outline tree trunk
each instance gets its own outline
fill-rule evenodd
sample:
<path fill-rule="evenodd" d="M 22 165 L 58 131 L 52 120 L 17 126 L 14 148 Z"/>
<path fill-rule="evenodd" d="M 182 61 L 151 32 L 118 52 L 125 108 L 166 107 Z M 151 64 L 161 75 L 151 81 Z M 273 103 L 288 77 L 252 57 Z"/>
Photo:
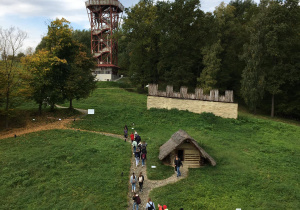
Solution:
<path fill-rule="evenodd" d="M 39 105 L 39 115 L 43 114 L 42 113 L 42 102 L 40 102 Z"/>
<path fill-rule="evenodd" d="M 54 110 L 55 104 L 52 102 L 51 101 L 50 107 L 50 111 L 53 112 Z"/>
<path fill-rule="evenodd" d="M 272 94 L 272 99 L 271 112 L 271 117 L 274 117 L 274 94 Z"/>
<path fill-rule="evenodd" d="M 73 109 L 72 103 L 72 99 L 70 99 L 69 109 Z"/>

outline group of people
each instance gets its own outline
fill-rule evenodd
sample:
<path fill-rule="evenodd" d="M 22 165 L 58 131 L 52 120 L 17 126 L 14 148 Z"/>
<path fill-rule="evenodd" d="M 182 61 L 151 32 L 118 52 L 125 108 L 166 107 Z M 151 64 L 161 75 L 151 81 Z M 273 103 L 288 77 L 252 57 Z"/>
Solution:
<path fill-rule="evenodd" d="M 135 158 L 136 166 L 137 167 L 138 167 L 140 159 L 142 160 L 142 167 L 145 166 L 145 162 L 147 154 L 147 144 L 144 140 L 143 143 L 139 134 L 138 134 L 136 130 L 133 132 L 131 132 L 130 137 L 133 150 L 133 154 Z M 137 184 L 138 183 L 139 188 L 139 192 L 143 192 L 144 177 L 141 171 L 138 176 L 133 172 L 130 178 L 130 182 L 132 186 L 132 190 L 133 196 L 132 198 L 134 202 L 133 203 L 133 210 L 138 210 L 139 206 L 141 203 L 141 198 L 140 198 L 138 193 L 136 192 Z M 148 201 L 146 205 L 146 210 L 156 210 L 154 202 L 152 202 L 151 198 L 148 198 Z M 126 143 L 128 136 L 128 128 L 125 124 L 124 131 L 124 140 Z M 158 210 L 168 210 L 166 205 L 162 205 L 158 204 Z"/>
<path fill-rule="evenodd" d="M 139 164 L 139 161 L 142 160 L 142 167 L 146 166 L 145 165 L 145 162 L 147 154 L 147 148 L 146 150 L 147 144 L 146 142 L 142 142 L 140 135 L 138 134 L 136 130 L 130 134 L 131 141 L 133 149 L 133 154 L 135 158 L 136 162 L 136 168 Z M 125 125 L 124 130 L 124 136 L 125 140 L 124 140 L 126 143 L 128 136 L 128 129 L 127 125 Z"/>
<path fill-rule="evenodd" d="M 138 210 L 139 205 L 141 204 L 141 200 L 138 194 L 139 193 L 135 193 L 132 198 L 134 202 L 133 206 L 133 210 Z M 156 210 L 154 202 L 150 199 L 152 198 L 148 198 L 148 201 L 146 205 L 146 210 Z M 166 205 L 162 205 L 158 204 L 158 210 L 168 210 Z"/>

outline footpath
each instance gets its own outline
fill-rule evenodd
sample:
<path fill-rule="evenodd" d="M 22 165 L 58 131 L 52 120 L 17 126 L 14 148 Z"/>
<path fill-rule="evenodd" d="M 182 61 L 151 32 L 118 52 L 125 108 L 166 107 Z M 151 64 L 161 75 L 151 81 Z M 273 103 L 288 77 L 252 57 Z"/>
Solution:
<path fill-rule="evenodd" d="M 136 191 L 139 195 L 141 199 L 141 204 L 139 205 L 139 209 L 145 209 L 148 199 L 150 193 L 153 189 L 164 186 L 168 184 L 174 183 L 188 176 L 188 169 L 183 167 L 180 168 L 181 176 L 177 178 L 175 171 L 174 174 L 168 178 L 163 180 L 149 180 L 147 177 L 147 159 L 146 164 L 143 168 L 140 160 L 138 167 L 136 167 L 134 155 L 132 155 L 130 173 L 128 179 L 128 210 L 131 210 L 133 207 L 133 201 L 132 199 L 133 195 L 130 180 L 130 176 L 132 175 L 133 171 L 137 177 L 141 171 L 144 176 L 143 192 L 139 192 L 139 186 L 137 182 L 136 187 Z M 55 122 L 46 124 L 47 125 L 34 126 L 30 125 L 24 128 L 16 129 L 6 132 L 1 134 L 0 139 L 3 139 L 15 136 L 16 135 L 18 136 L 30 133 L 35 132 L 46 130 L 60 129 L 71 130 L 78 130 L 86 132 L 90 132 L 121 139 L 124 143 L 124 136 L 110 133 L 93 131 L 80 129 L 70 128 L 69 126 L 74 120 L 74 118 L 69 118 L 65 119 L 62 119 Z M 75 109 L 84 114 L 80 118 L 87 115 L 87 110 L 79 109 Z M 126 142 L 132 144 L 129 137 Z M 154 200 L 155 205 L 158 210 L 157 205 L 158 203 Z M 66 107 L 56 106 L 59 108 L 64 108 Z M 149 150 L 148 153 L 152 153 Z"/>

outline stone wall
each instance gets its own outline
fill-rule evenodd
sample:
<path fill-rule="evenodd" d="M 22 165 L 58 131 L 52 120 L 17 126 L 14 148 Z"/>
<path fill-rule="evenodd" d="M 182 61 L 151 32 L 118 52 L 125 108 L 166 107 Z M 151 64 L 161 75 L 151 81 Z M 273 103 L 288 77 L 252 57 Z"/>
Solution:
<path fill-rule="evenodd" d="M 219 116 L 225 118 L 231 118 L 236 119 L 238 115 L 238 104 L 234 103 L 217 102 L 209 101 L 193 100 L 185 99 L 171 98 L 152 96 L 148 96 L 147 101 L 147 109 L 153 108 L 164 109 L 169 109 L 187 110 L 191 112 L 197 113 L 201 113 L 205 112 L 212 113 L 217 116 Z"/>

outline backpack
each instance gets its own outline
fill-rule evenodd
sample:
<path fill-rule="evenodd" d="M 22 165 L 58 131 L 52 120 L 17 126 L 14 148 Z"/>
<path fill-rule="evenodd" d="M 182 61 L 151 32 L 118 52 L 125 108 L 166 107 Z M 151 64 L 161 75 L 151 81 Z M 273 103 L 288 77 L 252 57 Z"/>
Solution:
<path fill-rule="evenodd" d="M 150 206 L 149 205 L 148 210 L 153 210 L 154 208 L 152 204 L 148 203 Z"/>
<path fill-rule="evenodd" d="M 136 198 L 136 203 L 139 204 L 141 203 L 140 197 L 138 195 Z"/>
<path fill-rule="evenodd" d="M 142 153 L 141 158 L 144 159 L 146 158 L 146 154 L 144 153 Z"/>
<path fill-rule="evenodd" d="M 146 146 L 144 145 L 142 145 L 142 150 L 141 148 L 142 153 L 147 153 Z"/>
<path fill-rule="evenodd" d="M 133 178 L 132 180 L 132 184 L 136 183 L 136 178 Z"/>

